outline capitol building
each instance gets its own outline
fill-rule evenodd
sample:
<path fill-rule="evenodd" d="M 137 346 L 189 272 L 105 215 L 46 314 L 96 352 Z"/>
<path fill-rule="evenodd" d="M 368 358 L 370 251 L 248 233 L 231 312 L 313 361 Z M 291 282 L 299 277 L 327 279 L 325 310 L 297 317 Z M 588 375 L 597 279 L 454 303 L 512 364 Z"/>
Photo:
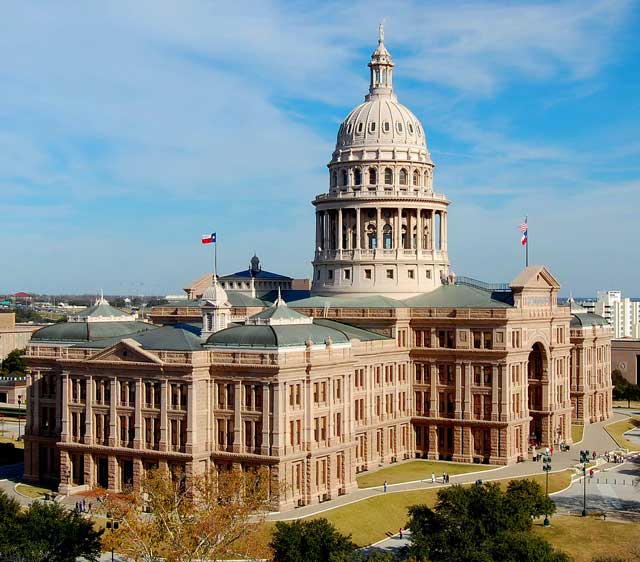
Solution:
<path fill-rule="evenodd" d="M 25 437 L 25 480 L 54 482 L 64 494 L 100 487 L 116 491 L 139 485 L 147 470 L 162 466 L 190 477 L 213 468 L 247 470 L 268 466 L 273 480 L 283 484 L 277 507 L 284 509 L 326 501 L 356 489 L 356 474 L 416 458 L 506 465 L 527 458 L 534 447 L 571 443 L 571 425 L 597 422 L 612 416 L 610 362 L 611 330 L 604 319 L 573 304 L 558 304 L 559 283 L 544 265 L 530 265 L 508 284 L 489 284 L 452 274 L 448 256 L 449 200 L 435 189 L 434 164 L 428 150 L 424 125 L 398 101 L 392 84 L 395 67 L 382 33 L 370 60 L 370 92 L 341 124 L 328 168 L 328 190 L 315 198 L 315 240 L 308 243 L 314 267 L 311 290 L 295 289 L 289 276 L 264 271 L 255 255 L 247 270 L 219 277 L 209 272 L 185 289 L 190 300 L 153 308 L 150 322 L 141 322 L 101 300 L 65 323 L 37 330 L 28 347 L 28 419 Z"/>

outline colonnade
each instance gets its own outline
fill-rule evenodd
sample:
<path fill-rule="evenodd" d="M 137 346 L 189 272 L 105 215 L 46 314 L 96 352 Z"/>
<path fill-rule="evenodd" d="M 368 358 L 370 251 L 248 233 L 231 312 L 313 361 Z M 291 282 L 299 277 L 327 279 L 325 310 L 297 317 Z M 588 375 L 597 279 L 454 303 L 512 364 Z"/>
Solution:
<path fill-rule="evenodd" d="M 335 250 L 372 250 L 376 249 L 417 251 L 424 250 L 447 251 L 447 212 L 443 210 L 422 209 L 395 207 L 391 208 L 383 207 L 358 207 L 321 210 L 316 211 L 316 249 L 320 251 Z"/>

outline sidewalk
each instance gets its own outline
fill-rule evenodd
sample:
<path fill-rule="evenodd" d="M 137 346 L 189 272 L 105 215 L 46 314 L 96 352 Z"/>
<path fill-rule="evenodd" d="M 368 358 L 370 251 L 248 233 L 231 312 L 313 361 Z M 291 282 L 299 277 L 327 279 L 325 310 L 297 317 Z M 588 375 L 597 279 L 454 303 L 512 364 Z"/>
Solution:
<path fill-rule="evenodd" d="M 625 418 L 626 414 L 616 413 L 608 420 L 592 424 L 585 428 L 582 441 L 577 445 L 572 446 L 569 452 L 555 452 L 552 458 L 553 473 L 574 467 L 580 460 L 579 452 L 582 448 L 599 453 L 619 448 L 615 442 L 604 429 L 605 425 Z M 266 520 L 275 521 L 294 520 L 318 514 L 379 495 L 384 493 L 383 486 L 378 487 L 359 489 L 347 495 L 319 504 L 297 508 L 288 511 L 269 514 Z M 494 470 L 451 476 L 450 484 L 474 483 L 478 478 L 484 481 L 508 478 L 515 478 L 542 473 L 542 465 L 538 462 L 526 461 L 513 465 L 501 467 Z M 444 487 L 441 483 L 431 484 L 429 475 L 425 474 L 425 481 L 412 482 L 388 485 L 388 493 Z"/>

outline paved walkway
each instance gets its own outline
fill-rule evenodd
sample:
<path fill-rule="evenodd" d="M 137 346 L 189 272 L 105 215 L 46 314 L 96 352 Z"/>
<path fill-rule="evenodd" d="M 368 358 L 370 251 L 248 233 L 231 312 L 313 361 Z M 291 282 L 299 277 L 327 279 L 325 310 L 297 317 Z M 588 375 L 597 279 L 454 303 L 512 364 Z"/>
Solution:
<path fill-rule="evenodd" d="M 582 448 L 599 453 L 613 450 L 618 448 L 615 442 L 604 429 L 605 425 L 625 418 L 626 414 L 616 413 L 609 420 L 589 425 L 585 429 L 582 441 L 565 452 L 554 452 L 552 463 L 552 472 L 558 472 L 575 466 L 579 461 L 579 453 Z M 314 515 L 379 495 L 384 493 L 383 486 L 359 489 L 347 495 L 318 504 L 293 509 L 289 511 L 270 514 L 267 519 L 272 521 L 283 520 L 292 520 Z M 543 473 L 541 462 L 524 461 L 525 462 L 486 471 L 451 476 L 449 484 L 472 483 L 479 479 L 484 481 L 508 478 L 514 478 Z M 444 487 L 441 483 L 431 484 L 429 475 L 425 474 L 425 480 L 405 483 L 388 485 L 388 493 Z"/>

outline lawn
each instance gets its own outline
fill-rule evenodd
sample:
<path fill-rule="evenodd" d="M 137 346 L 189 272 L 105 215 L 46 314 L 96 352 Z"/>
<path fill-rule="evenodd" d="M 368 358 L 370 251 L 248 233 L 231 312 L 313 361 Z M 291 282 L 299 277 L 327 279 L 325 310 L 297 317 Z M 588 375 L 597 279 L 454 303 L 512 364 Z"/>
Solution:
<path fill-rule="evenodd" d="M 51 489 L 21 483 L 16 485 L 16 491 L 21 494 L 30 498 L 34 498 L 36 499 L 41 498 L 47 493 L 52 493 Z"/>
<path fill-rule="evenodd" d="M 547 540 L 555 547 L 569 554 L 575 562 L 588 562 L 596 555 L 627 556 L 637 548 L 640 524 L 606 521 L 593 517 L 586 518 L 565 516 L 554 516 L 552 520 L 551 526 L 547 528 L 543 527 L 541 521 L 534 522 L 534 531 Z"/>
<path fill-rule="evenodd" d="M 640 427 L 640 418 L 628 418 L 605 426 L 605 429 L 621 448 L 628 449 L 631 451 L 636 451 L 640 450 L 640 446 L 637 444 L 630 441 L 623 436 L 625 432 L 635 428 Z"/>
<path fill-rule="evenodd" d="M 583 435 L 584 425 L 580 424 L 573 424 L 572 427 L 572 438 L 573 444 L 575 444 L 583 440 Z"/>
<path fill-rule="evenodd" d="M 640 401 L 636 401 L 632 400 L 629 402 L 626 400 L 613 400 L 611 405 L 615 408 L 629 408 L 636 409 L 640 408 Z"/>
<path fill-rule="evenodd" d="M 477 472 L 495 468 L 495 466 L 478 464 L 445 462 L 439 461 L 415 460 L 392 466 L 370 473 L 361 474 L 357 478 L 358 488 L 368 488 L 383 485 L 385 480 L 390 484 L 430 479 L 432 473 L 435 473 L 436 477 L 441 478 L 444 471 L 450 475 L 464 474 L 472 472 Z"/>
<path fill-rule="evenodd" d="M 397 533 L 399 528 L 405 526 L 408 518 L 407 511 L 410 506 L 423 503 L 430 505 L 435 503 L 438 489 L 416 491 L 381 494 L 371 498 L 313 516 L 310 518 L 326 518 L 335 525 L 340 532 L 352 535 L 352 540 L 357 544 L 363 546 L 371 544 L 385 538 L 387 533 Z M 558 491 L 568 486 L 573 471 L 567 471 L 549 474 L 549 492 Z M 541 474 L 528 478 L 538 481 L 544 488 L 545 484 L 545 475 Z M 496 481 L 502 485 L 507 486 L 509 479 Z"/>

